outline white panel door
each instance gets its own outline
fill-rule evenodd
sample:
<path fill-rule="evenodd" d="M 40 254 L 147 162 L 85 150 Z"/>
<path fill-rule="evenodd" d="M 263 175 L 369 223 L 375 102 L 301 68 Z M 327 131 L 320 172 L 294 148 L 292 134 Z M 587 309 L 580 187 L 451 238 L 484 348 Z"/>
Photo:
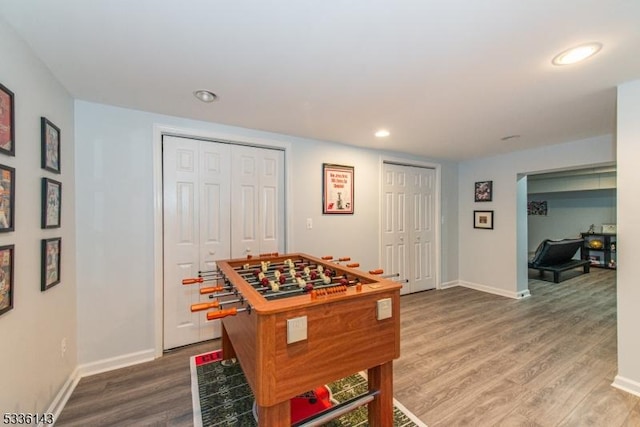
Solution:
<path fill-rule="evenodd" d="M 284 151 L 267 149 L 177 137 L 165 136 L 163 142 L 164 254 L 164 350 L 219 337 L 221 332 L 219 320 L 207 321 L 203 312 L 190 313 L 190 304 L 209 301 L 209 295 L 200 296 L 199 288 L 213 285 L 206 282 L 199 285 L 181 285 L 182 279 L 197 276 L 199 271 L 216 270 L 216 260 L 285 251 Z"/>
<path fill-rule="evenodd" d="M 232 179 L 231 202 L 234 207 L 234 213 L 231 220 L 231 247 L 232 257 L 244 257 L 248 255 L 256 256 L 262 253 L 284 252 L 284 155 L 283 151 L 244 146 L 233 146 L 232 151 Z"/>
<path fill-rule="evenodd" d="M 163 140 L 164 270 L 164 350 L 221 336 L 219 321 L 207 321 L 202 312 L 192 313 L 189 308 L 192 303 L 208 301 L 208 295 L 199 295 L 199 289 L 211 283 L 207 283 L 184 286 L 181 279 L 198 276 L 198 272 L 215 269 L 215 259 L 230 258 L 229 205 L 230 153 L 229 145 L 176 137 L 164 136 Z"/>
<path fill-rule="evenodd" d="M 435 238 L 435 203 L 434 199 L 435 171 L 431 169 L 385 163 L 383 169 L 383 198 L 382 262 L 385 273 L 399 274 L 398 280 L 403 284 L 401 295 L 435 288 Z"/>
<path fill-rule="evenodd" d="M 409 290 L 405 283 L 407 279 L 409 262 L 407 255 L 409 242 L 409 230 L 407 226 L 407 205 L 408 199 L 407 174 L 402 166 L 391 164 L 384 164 L 383 173 L 383 235 L 382 239 L 383 249 L 383 269 L 386 274 L 399 274 L 398 281 L 404 284 L 400 294 L 407 294 Z"/>
<path fill-rule="evenodd" d="M 434 196 L 435 170 L 426 168 L 409 167 L 412 184 L 411 188 L 412 196 L 412 206 L 413 214 L 411 220 L 412 228 L 410 234 L 412 253 L 410 287 L 412 292 L 416 292 L 435 288 L 435 255 L 434 251 L 435 245 L 434 239 L 435 235 L 435 213 Z"/>

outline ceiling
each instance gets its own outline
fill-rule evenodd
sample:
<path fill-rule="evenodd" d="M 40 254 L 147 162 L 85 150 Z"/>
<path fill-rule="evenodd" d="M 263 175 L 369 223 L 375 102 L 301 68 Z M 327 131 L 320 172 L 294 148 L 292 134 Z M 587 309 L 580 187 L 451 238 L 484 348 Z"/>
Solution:
<path fill-rule="evenodd" d="M 525 1 L 503 0 L 287 0 L 152 0 L 0 0 L 0 25 L 10 24 L 75 98 L 141 110 L 328 141 L 444 159 L 461 160 L 615 133 L 616 85 L 640 78 L 640 0 L 547 0 Z M 590 41 L 602 42 L 603 50 L 583 63 L 564 67 L 552 66 L 551 59 L 562 50 Z M 208 89 L 220 96 L 217 102 L 205 105 L 192 95 L 197 89 Z M 388 128 L 392 136 L 381 140 L 373 135 L 378 128 Z M 522 136 L 505 141 L 500 139 L 511 134 Z"/>

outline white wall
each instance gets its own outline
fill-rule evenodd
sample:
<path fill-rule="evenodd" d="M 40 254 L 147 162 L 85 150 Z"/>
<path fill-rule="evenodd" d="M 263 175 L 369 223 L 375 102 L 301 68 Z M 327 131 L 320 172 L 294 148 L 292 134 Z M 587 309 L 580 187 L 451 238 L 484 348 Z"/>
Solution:
<path fill-rule="evenodd" d="M 513 297 L 517 297 L 527 289 L 527 272 L 526 267 L 527 247 L 526 240 L 521 240 L 519 246 L 517 236 L 517 229 L 521 222 L 526 230 L 526 198 L 518 197 L 518 174 L 547 171 L 612 162 L 615 158 L 615 145 L 610 135 L 555 145 L 463 162 L 459 166 L 459 270 L 461 283 L 473 287 Z M 493 180 L 493 202 L 474 203 L 474 182 L 485 180 Z M 473 229 L 473 210 L 494 210 L 494 230 Z M 521 192 L 526 187 L 521 185 Z"/>
<path fill-rule="evenodd" d="M 0 234 L 0 245 L 15 244 L 14 309 L 0 316 L 0 408 L 4 412 L 20 412 L 41 413 L 48 409 L 54 398 L 77 365 L 75 243 L 74 190 L 74 132 L 73 101 L 65 90 L 1 18 L 0 21 L 0 82 L 15 93 L 16 157 L 0 156 L 0 163 L 16 168 L 15 232 Z M 61 283 L 44 292 L 40 292 L 40 247 L 42 238 L 62 237 Z M 53 174 L 40 168 L 40 116 L 45 116 L 61 129 L 61 175 Z M 62 207 L 61 228 L 45 230 L 40 229 L 41 211 L 41 179 L 43 175 L 62 182 Z M 62 338 L 67 340 L 67 350 L 63 358 L 61 354 Z"/>
<path fill-rule="evenodd" d="M 616 189 L 606 190 L 575 191 L 565 192 L 529 194 L 528 201 L 547 201 L 548 211 L 548 216 L 538 216 L 534 215 L 528 216 L 528 251 L 533 252 L 543 239 L 556 239 L 580 237 L 580 233 L 588 231 L 591 224 L 594 224 L 597 232 L 601 231 L 602 224 L 616 224 Z"/>
<path fill-rule="evenodd" d="M 638 271 L 635 267 L 640 264 L 640 256 L 634 245 L 640 240 L 640 200 L 638 196 L 638 182 L 640 182 L 640 169 L 637 164 L 640 157 L 640 79 L 620 86 L 618 90 L 617 120 L 618 176 L 618 259 L 617 282 L 618 298 L 618 373 L 614 385 L 631 391 L 640 396 L 640 341 L 638 331 L 640 323 L 640 287 L 638 283 Z"/>
<path fill-rule="evenodd" d="M 365 269 L 378 267 L 380 158 L 383 153 L 348 146 L 165 116 L 92 103 L 76 101 L 78 256 L 78 326 L 80 363 L 87 364 L 140 352 L 147 353 L 154 348 L 154 192 L 153 187 L 154 125 L 192 130 L 202 134 L 222 135 L 228 140 L 288 144 L 289 181 L 290 243 L 289 251 L 306 252 L 316 255 L 350 256 Z M 321 215 L 322 185 L 322 162 L 351 165 L 355 167 L 355 214 L 351 216 Z M 455 164 L 442 163 L 443 193 L 446 201 L 443 205 L 443 267 L 442 282 L 457 279 L 457 181 Z M 306 218 L 312 218 L 314 228 L 306 230 Z M 411 160 L 410 156 L 393 154 Z"/>

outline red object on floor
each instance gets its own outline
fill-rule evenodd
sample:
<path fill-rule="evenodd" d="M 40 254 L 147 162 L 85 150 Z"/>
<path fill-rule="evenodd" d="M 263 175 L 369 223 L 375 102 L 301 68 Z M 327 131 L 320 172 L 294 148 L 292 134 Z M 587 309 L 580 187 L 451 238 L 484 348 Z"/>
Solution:
<path fill-rule="evenodd" d="M 222 350 L 217 350 L 212 352 L 202 354 L 195 356 L 195 365 L 198 366 L 222 360 Z"/>
<path fill-rule="evenodd" d="M 297 396 L 291 399 L 291 423 L 295 423 L 301 421 L 326 409 L 330 408 L 333 404 L 331 400 L 331 394 L 328 386 L 322 386 L 313 390 Z M 200 366 L 215 362 L 222 360 L 222 350 L 218 350 L 202 354 L 195 356 L 195 366 Z"/>
<path fill-rule="evenodd" d="M 291 422 L 292 424 L 305 419 L 313 415 L 331 407 L 332 405 L 330 391 L 327 386 L 321 386 L 311 391 L 295 397 L 291 399 Z"/>

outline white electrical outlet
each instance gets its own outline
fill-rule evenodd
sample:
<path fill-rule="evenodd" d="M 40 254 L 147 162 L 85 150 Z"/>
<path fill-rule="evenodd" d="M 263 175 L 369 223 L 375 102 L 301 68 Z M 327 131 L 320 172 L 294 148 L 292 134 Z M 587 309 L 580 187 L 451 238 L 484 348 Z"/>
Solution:
<path fill-rule="evenodd" d="M 287 344 L 289 344 L 305 340 L 307 339 L 307 316 L 302 316 L 297 318 L 287 319 Z"/>
<path fill-rule="evenodd" d="M 66 338 L 63 338 L 61 341 L 61 357 L 64 357 L 67 349 L 67 343 Z"/>
<path fill-rule="evenodd" d="M 377 301 L 377 320 L 381 320 L 393 317 L 392 316 L 392 302 L 391 298 L 386 298 Z"/>

